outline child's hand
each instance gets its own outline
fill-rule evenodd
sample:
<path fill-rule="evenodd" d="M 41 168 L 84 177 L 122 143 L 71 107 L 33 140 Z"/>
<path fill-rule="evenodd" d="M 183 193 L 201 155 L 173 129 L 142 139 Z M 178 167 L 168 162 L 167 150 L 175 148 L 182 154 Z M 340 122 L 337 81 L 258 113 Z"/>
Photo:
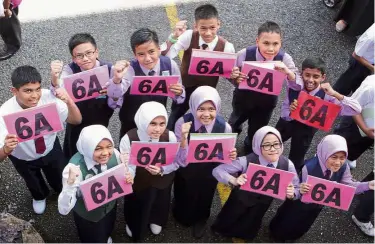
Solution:
<path fill-rule="evenodd" d="M 156 175 L 160 174 L 161 170 L 162 169 L 158 166 L 152 165 L 148 165 L 150 166 L 146 166 L 145 169 L 151 173 L 152 175 Z"/>
<path fill-rule="evenodd" d="M 370 189 L 373 190 L 374 190 L 374 180 L 368 182 L 369 186 Z"/>
<path fill-rule="evenodd" d="M 374 128 L 372 128 L 366 127 L 363 132 L 364 132 L 369 138 L 374 139 Z"/>
<path fill-rule="evenodd" d="M 230 152 L 229 157 L 232 161 L 235 160 L 236 160 L 237 156 L 237 152 L 236 148 L 233 148 Z"/>
<path fill-rule="evenodd" d="M 324 91 L 327 94 L 331 96 L 335 96 L 336 95 L 336 91 L 333 89 L 329 83 L 323 83 L 322 82 L 321 87 Z"/>
<path fill-rule="evenodd" d="M 298 103 L 296 99 L 294 99 L 294 100 L 290 105 L 290 110 L 291 112 L 297 109 L 298 105 Z"/>
<path fill-rule="evenodd" d="M 187 122 L 183 124 L 182 123 L 181 130 L 181 134 L 186 140 L 187 138 L 191 128 L 192 122 L 190 121 L 191 122 Z"/>
<path fill-rule="evenodd" d="M 187 27 L 186 23 L 188 22 L 186 20 L 182 20 L 178 22 L 177 22 L 173 31 L 172 36 L 175 40 L 176 39 L 186 31 Z"/>
<path fill-rule="evenodd" d="M 67 104 L 72 101 L 70 97 L 64 88 L 58 88 L 56 90 L 55 89 L 56 97 L 63 101 L 63 102 Z"/>
<path fill-rule="evenodd" d="M 176 84 L 172 84 L 169 86 L 169 90 L 177 96 L 179 96 L 183 93 L 183 89 L 182 84 L 178 83 Z"/>
<path fill-rule="evenodd" d="M 274 69 L 283 73 L 287 75 L 291 72 L 287 66 L 282 62 L 276 62 L 274 65 Z"/>
<path fill-rule="evenodd" d="M 122 79 L 124 76 L 124 75 L 128 69 L 130 65 L 130 64 L 128 61 L 124 60 L 120 60 L 119 62 L 118 60 L 113 68 L 113 83 L 118 84 L 120 84 Z"/>
<path fill-rule="evenodd" d="M 133 184 L 134 183 L 134 179 L 130 172 L 128 171 L 126 171 L 125 176 L 125 182 L 128 184 Z"/>
<path fill-rule="evenodd" d="M 286 196 L 288 199 L 293 199 L 294 197 L 294 193 L 295 195 L 294 190 L 294 186 L 291 182 L 287 187 Z"/>
<path fill-rule="evenodd" d="M 77 177 L 81 174 L 80 167 L 81 166 L 75 165 L 71 165 L 69 168 L 69 174 L 68 179 L 67 181 L 68 185 L 73 185 Z"/>
<path fill-rule="evenodd" d="M 239 67 L 234 67 L 232 70 L 230 78 L 231 79 L 236 80 L 234 81 L 238 84 L 243 81 L 243 80 L 247 78 L 247 75 L 241 72 L 240 71 Z"/>
<path fill-rule="evenodd" d="M 247 175 L 245 174 L 240 175 L 237 179 L 236 177 L 235 185 L 237 186 L 241 186 L 244 185 L 247 181 Z"/>
<path fill-rule="evenodd" d="M 301 194 L 305 194 L 309 192 L 311 184 L 310 186 L 310 184 L 302 183 L 300 185 L 300 192 Z"/>
<path fill-rule="evenodd" d="M 10 155 L 17 146 L 18 144 L 18 139 L 16 135 L 12 134 L 8 134 L 5 138 L 4 143 L 3 150 L 6 155 Z"/>
<path fill-rule="evenodd" d="M 101 95 L 107 95 L 107 89 L 102 89 L 104 90 L 100 90 L 99 93 Z"/>
<path fill-rule="evenodd" d="M 55 60 L 53 61 L 52 61 L 50 66 L 51 68 L 52 85 L 55 87 L 59 86 L 58 81 L 63 68 L 63 62 L 59 60 Z"/>
<path fill-rule="evenodd" d="M 121 153 L 120 155 L 120 159 L 121 163 L 125 164 L 126 165 L 128 164 L 129 160 L 129 153 Z"/>
<path fill-rule="evenodd" d="M 12 11 L 9 9 L 4 9 L 4 14 L 6 18 L 11 18 L 12 16 Z"/>

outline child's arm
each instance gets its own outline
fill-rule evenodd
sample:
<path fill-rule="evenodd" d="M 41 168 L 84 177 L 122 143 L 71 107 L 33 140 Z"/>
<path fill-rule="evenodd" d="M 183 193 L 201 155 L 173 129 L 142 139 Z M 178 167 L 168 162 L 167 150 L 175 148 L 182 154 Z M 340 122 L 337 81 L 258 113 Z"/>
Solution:
<path fill-rule="evenodd" d="M 0 152 L 0 161 L 2 161 L 8 157 L 18 145 L 18 140 L 16 135 L 8 134 L 9 135 L 2 136 L 2 138 L 5 137 L 4 142 L 2 145 Z M 5 129 L 1 131 L 3 132 L 7 131 Z"/>
<path fill-rule="evenodd" d="M 70 97 L 64 88 L 59 88 L 55 90 L 56 96 L 58 98 L 62 101 L 67 105 L 68 111 L 66 122 L 70 123 L 71 124 L 80 124 L 82 120 L 82 117 L 80 111 L 73 100 Z"/>
<path fill-rule="evenodd" d="M 178 76 L 180 77 L 177 84 L 174 84 L 169 87 L 170 91 L 174 93 L 176 95 L 172 99 L 178 103 L 176 104 L 181 104 L 185 101 L 186 95 L 185 88 L 182 84 L 180 69 L 177 64 L 174 60 L 171 60 L 171 69 L 172 75 Z"/>
<path fill-rule="evenodd" d="M 356 115 L 360 113 L 362 109 L 358 101 L 350 97 L 347 97 L 339 93 L 333 89 L 329 83 L 324 83 L 320 85 L 322 86 L 321 87 L 325 92 L 325 93 L 330 96 L 325 96 L 325 100 L 341 106 L 340 115 L 343 116 L 351 116 Z"/>
<path fill-rule="evenodd" d="M 300 196 L 299 190 L 299 186 L 300 182 L 298 176 L 296 175 L 298 175 L 295 168 L 294 164 L 289 160 L 288 169 L 289 172 L 295 173 L 295 174 L 290 185 L 287 187 L 292 189 L 294 194 L 290 194 L 289 197 L 287 193 L 287 198 L 292 199 L 298 199 Z"/>
<path fill-rule="evenodd" d="M 237 66 L 233 67 L 230 78 L 228 79 L 232 84 L 236 86 L 247 78 L 247 74 L 245 74 L 241 72 L 242 64 L 245 60 L 246 56 L 246 48 L 244 48 L 237 53 L 237 58 L 236 65 Z"/>
<path fill-rule="evenodd" d="M 247 167 L 248 167 L 248 163 L 245 156 L 244 157 L 240 157 L 235 160 L 230 164 L 222 164 L 218 166 L 214 169 L 212 173 L 213 175 L 218 181 L 228 185 L 230 183 L 234 185 L 236 184 L 236 178 L 231 175 L 238 173 L 242 174 L 246 173 Z"/>
<path fill-rule="evenodd" d="M 363 114 L 353 115 L 353 119 L 358 126 L 369 138 L 374 139 L 374 128 L 370 128 L 366 125 L 362 115 Z"/>
<path fill-rule="evenodd" d="M 346 168 L 341 181 L 340 183 L 352 186 L 357 188 L 356 189 L 355 194 L 359 194 L 371 189 L 372 191 L 374 188 L 374 181 L 363 182 L 353 181 L 352 175 L 351 175 L 349 166 L 347 163 Z"/>
<path fill-rule="evenodd" d="M 58 200 L 58 207 L 59 213 L 63 215 L 67 215 L 75 205 L 77 200 L 76 195 L 79 184 L 82 180 L 82 175 L 79 166 L 70 163 L 64 168 L 63 173 L 63 187 L 62 191 L 59 195 Z"/>
<path fill-rule="evenodd" d="M 354 51 L 352 55 L 353 57 L 353 58 L 357 60 L 360 63 L 367 68 L 373 73 L 374 73 L 374 65 L 373 65 L 364 58 L 360 56 L 358 56 Z"/>
<path fill-rule="evenodd" d="M 128 61 L 124 60 L 120 61 L 117 61 L 115 65 L 111 68 L 110 80 L 106 84 L 108 100 L 108 106 L 113 109 L 115 109 L 122 106 L 123 96 L 129 88 L 133 79 L 134 75 L 134 69 L 130 66 Z"/>
<path fill-rule="evenodd" d="M 193 32 L 193 30 L 187 30 L 179 36 L 178 37 L 177 41 L 174 44 L 170 43 L 167 42 L 166 45 L 161 45 L 163 50 L 162 50 L 161 54 L 168 57 L 172 59 L 176 57 L 181 50 L 186 50 L 188 49 L 190 45 Z M 171 40 L 170 38 L 169 41 Z"/>
<path fill-rule="evenodd" d="M 129 138 L 127 134 L 125 134 L 121 139 L 119 147 L 121 155 L 122 154 L 126 154 L 130 155 L 131 146 Z M 134 179 L 136 172 L 136 166 L 128 163 L 127 165 L 129 169 L 129 170 L 132 174 Z"/>

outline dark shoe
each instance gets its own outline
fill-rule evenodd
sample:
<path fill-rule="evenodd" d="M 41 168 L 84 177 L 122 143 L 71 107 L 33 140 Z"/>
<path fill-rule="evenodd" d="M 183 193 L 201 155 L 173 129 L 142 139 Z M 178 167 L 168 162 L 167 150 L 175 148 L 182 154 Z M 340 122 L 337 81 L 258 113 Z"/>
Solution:
<path fill-rule="evenodd" d="M 7 51 L 3 52 L 5 53 L 0 54 L 0 61 L 6 60 L 12 57 L 18 50 L 14 49 L 9 49 L 11 48 L 7 49 Z"/>
<path fill-rule="evenodd" d="M 200 222 L 199 222 L 193 226 L 193 236 L 198 239 L 202 237 L 203 236 L 206 229 L 206 222 L 204 221 Z"/>

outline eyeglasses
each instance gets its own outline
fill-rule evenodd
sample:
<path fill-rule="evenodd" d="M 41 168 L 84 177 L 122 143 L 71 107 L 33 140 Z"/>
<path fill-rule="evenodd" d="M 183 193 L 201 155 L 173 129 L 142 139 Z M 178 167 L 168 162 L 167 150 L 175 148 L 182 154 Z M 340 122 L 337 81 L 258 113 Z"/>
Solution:
<path fill-rule="evenodd" d="M 84 59 L 85 55 L 87 58 L 91 58 L 94 54 L 96 51 L 96 50 L 94 51 L 87 51 L 87 52 L 83 54 L 79 54 L 75 55 L 75 59 L 76 58 L 81 60 Z"/>
<path fill-rule="evenodd" d="M 261 145 L 262 148 L 266 151 L 267 151 L 271 150 L 272 146 L 274 149 L 280 149 L 282 145 L 281 143 L 274 143 L 276 144 L 271 144 Z"/>

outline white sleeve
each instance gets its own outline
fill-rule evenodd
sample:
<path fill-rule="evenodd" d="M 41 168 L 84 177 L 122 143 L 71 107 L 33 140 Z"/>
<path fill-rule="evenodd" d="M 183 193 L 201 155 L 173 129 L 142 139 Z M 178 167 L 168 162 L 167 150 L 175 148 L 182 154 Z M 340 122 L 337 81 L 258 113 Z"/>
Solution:
<path fill-rule="evenodd" d="M 174 132 L 173 131 L 169 131 L 169 142 L 177 142 L 177 139 Z"/>
<path fill-rule="evenodd" d="M 120 142 L 119 150 L 120 148 L 120 153 L 129 153 L 129 157 L 130 159 L 130 154 L 131 146 L 129 138 L 127 134 L 124 135 Z M 133 175 L 135 178 L 136 166 L 129 163 L 127 164 L 129 169 L 129 170 Z"/>
<path fill-rule="evenodd" d="M 58 207 L 59 213 L 63 215 L 67 215 L 75 205 L 77 200 L 76 195 L 79 184 L 82 180 L 82 174 L 79 175 L 76 179 L 73 185 L 69 185 L 67 182 L 69 175 L 69 168 L 70 166 L 74 166 L 75 165 L 70 163 L 64 168 L 63 173 L 63 189 L 58 198 Z"/>
<path fill-rule="evenodd" d="M 5 139 L 8 133 L 7 129 L 6 128 L 5 123 L 2 117 L 0 115 L 0 148 L 2 148 L 3 147 L 5 143 Z"/>
<path fill-rule="evenodd" d="M 187 50 L 189 47 L 191 42 L 193 31 L 194 30 L 187 30 L 179 37 L 177 42 L 171 46 L 166 56 L 172 59 L 176 57 L 181 50 Z"/>
<path fill-rule="evenodd" d="M 132 175 L 134 178 L 135 176 L 135 166 L 134 166 L 127 164 L 125 165 L 127 166 L 129 171 Z M 120 152 L 116 149 L 115 148 L 114 152 L 116 156 L 118 164 L 122 163 L 121 159 L 120 158 Z"/>
<path fill-rule="evenodd" d="M 235 53 L 235 49 L 233 44 L 227 41 L 225 44 L 224 51 L 224 52 L 229 53 Z"/>

